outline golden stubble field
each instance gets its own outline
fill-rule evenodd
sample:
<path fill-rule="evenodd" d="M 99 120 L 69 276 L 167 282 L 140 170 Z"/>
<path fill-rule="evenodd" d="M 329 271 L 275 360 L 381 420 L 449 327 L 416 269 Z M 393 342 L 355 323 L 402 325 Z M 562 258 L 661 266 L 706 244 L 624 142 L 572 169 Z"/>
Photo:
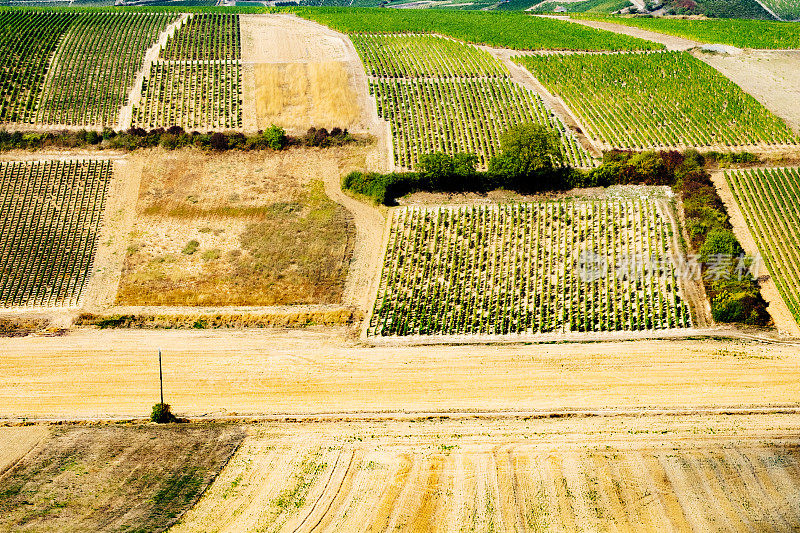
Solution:
<path fill-rule="evenodd" d="M 800 476 L 800 452 L 796 440 L 797 415 L 789 416 L 638 418 L 492 421 L 488 420 L 255 425 L 248 428 L 248 437 L 205 495 L 171 530 L 175 532 L 246 531 L 568 531 L 785 531 L 800 525 Z"/>

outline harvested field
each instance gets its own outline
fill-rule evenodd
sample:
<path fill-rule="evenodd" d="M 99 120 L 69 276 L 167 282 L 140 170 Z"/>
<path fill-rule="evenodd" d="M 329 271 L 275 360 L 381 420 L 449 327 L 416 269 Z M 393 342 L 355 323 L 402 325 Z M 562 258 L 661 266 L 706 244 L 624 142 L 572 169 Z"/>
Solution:
<path fill-rule="evenodd" d="M 798 346 L 710 340 L 607 342 L 603 343 L 491 346 L 358 347 L 346 342 L 347 330 L 310 330 L 294 331 L 166 331 L 80 330 L 60 338 L 0 338 L 0 417 L 37 417 L 146 416 L 154 398 L 158 397 L 157 347 L 163 349 L 165 394 L 179 415 L 270 413 L 487 410 L 665 406 L 796 405 L 800 389 L 797 375 L 800 353 Z"/>
<path fill-rule="evenodd" d="M 167 527 L 191 507 L 235 451 L 244 436 L 239 428 L 225 425 L 156 427 L 148 426 L 53 427 L 42 444 L 15 464 L 2 479 L 3 489 L 0 493 L 0 530 L 73 531 L 159 531 Z M 33 432 L 16 431 L 30 428 L 1 428 L 0 441 L 15 430 L 20 439 L 30 438 Z M 39 426 L 38 432 L 49 431 Z"/>
<path fill-rule="evenodd" d="M 796 437 L 797 416 L 758 417 L 618 418 L 610 420 L 411 422 L 302 424 L 253 426 L 242 446 L 196 507 L 182 518 L 173 531 L 397 531 L 770 531 L 794 529 L 800 522 L 798 502 L 800 454 Z"/>
<path fill-rule="evenodd" d="M 137 213 L 117 301 L 121 305 L 260 306 L 340 303 L 352 251 L 355 232 L 349 213 L 325 195 L 322 183 L 316 180 L 329 174 L 338 177 L 364 163 L 364 149 L 359 146 L 335 150 L 297 149 L 278 153 L 241 153 L 207 154 L 189 150 L 164 154 L 145 167 L 142 177 Z"/>
<path fill-rule="evenodd" d="M 0 479 L 1 481 L 7 470 L 11 468 L 48 435 L 48 429 L 44 426 L 21 426 L 19 427 L 0 427 Z"/>
<path fill-rule="evenodd" d="M 255 116 L 254 126 L 258 129 L 266 129 L 273 123 L 293 133 L 304 133 L 309 127 L 346 128 L 354 132 L 370 131 L 377 135 L 380 126 L 368 96 L 365 75 L 357 54 L 347 37 L 318 24 L 289 15 L 240 15 L 242 58 L 245 64 L 244 76 L 245 104 L 254 106 L 250 109 L 245 108 L 245 128 L 248 123 L 248 112 Z"/>
<path fill-rule="evenodd" d="M 360 120 L 362 114 L 356 94 L 348 79 L 348 74 L 343 63 L 332 61 L 311 63 L 267 63 L 254 65 L 255 85 L 255 97 L 258 129 L 265 129 L 274 124 L 290 130 L 312 127 L 331 129 L 335 127 L 350 128 Z"/>

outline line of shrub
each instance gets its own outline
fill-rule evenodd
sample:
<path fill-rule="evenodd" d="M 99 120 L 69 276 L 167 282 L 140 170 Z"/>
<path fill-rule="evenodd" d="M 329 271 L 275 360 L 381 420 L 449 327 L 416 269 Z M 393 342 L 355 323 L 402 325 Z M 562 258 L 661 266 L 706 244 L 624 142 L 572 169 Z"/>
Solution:
<path fill-rule="evenodd" d="M 29 150 L 38 150 L 50 148 L 88 148 L 132 151 L 141 148 L 160 147 L 171 150 L 191 146 L 206 150 L 279 150 L 292 146 L 331 147 L 362 141 L 345 130 L 336 127 L 331 130 L 311 128 L 306 134 L 299 136 L 289 136 L 281 127 L 273 126 L 256 134 L 246 135 L 240 132 L 217 132 L 201 133 L 196 131 L 188 132 L 178 126 L 154 129 L 149 131 L 139 128 L 132 128 L 120 133 L 108 128 L 102 131 L 82 130 L 73 131 L 69 130 L 49 132 L 9 132 L 0 128 L 0 151 L 7 151 L 16 149 Z"/>
<path fill-rule="evenodd" d="M 343 189 L 385 205 L 394 205 L 397 198 L 413 192 L 484 192 L 496 189 L 506 189 L 524 193 L 565 190 L 576 188 L 636 184 L 670 186 L 683 200 L 686 227 L 689 235 L 688 252 L 698 255 L 702 265 L 703 281 L 711 303 L 713 320 L 726 323 L 735 322 L 763 326 L 769 322 L 766 304 L 760 294 L 758 285 L 749 272 L 742 272 L 737 259 L 745 253 L 734 234 L 724 205 L 706 170 L 704 156 L 692 149 L 683 153 L 675 151 L 649 152 L 613 151 L 605 152 L 602 165 L 587 172 L 565 166 L 559 154 L 560 147 L 550 132 L 532 125 L 511 129 L 501 141 L 501 154 L 492 159 L 486 172 L 475 171 L 477 158 L 469 154 L 450 155 L 439 153 L 422 155 L 416 172 L 382 174 L 371 172 L 353 172 L 344 177 L 342 184 Z M 752 163 L 755 156 L 748 154 L 723 155 L 711 154 L 715 162 Z M 710 264 L 723 255 L 733 259 L 729 264 Z"/>

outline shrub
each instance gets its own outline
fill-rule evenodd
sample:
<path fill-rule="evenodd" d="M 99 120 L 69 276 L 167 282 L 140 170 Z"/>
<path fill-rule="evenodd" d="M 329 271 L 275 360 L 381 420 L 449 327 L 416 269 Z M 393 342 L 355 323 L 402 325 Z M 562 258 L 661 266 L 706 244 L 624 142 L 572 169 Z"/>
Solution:
<path fill-rule="evenodd" d="M 163 403 L 158 403 L 153 405 L 150 417 L 151 421 L 159 424 L 176 422 L 177 418 L 171 413 L 171 408 L 169 404 Z"/>
<path fill-rule="evenodd" d="M 182 251 L 183 254 L 187 255 L 191 255 L 195 253 L 199 247 L 199 243 L 198 241 L 193 239 L 188 242 L 186 246 Z"/>

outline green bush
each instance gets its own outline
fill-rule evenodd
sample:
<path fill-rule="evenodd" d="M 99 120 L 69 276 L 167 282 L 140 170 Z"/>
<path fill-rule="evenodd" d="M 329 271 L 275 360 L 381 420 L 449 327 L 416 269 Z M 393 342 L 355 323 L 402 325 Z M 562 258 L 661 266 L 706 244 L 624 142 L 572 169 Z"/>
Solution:
<path fill-rule="evenodd" d="M 150 417 L 151 421 L 159 424 L 164 423 L 171 423 L 177 421 L 177 419 L 171 412 L 171 408 L 169 404 L 163 403 L 158 403 L 153 405 Z"/>

